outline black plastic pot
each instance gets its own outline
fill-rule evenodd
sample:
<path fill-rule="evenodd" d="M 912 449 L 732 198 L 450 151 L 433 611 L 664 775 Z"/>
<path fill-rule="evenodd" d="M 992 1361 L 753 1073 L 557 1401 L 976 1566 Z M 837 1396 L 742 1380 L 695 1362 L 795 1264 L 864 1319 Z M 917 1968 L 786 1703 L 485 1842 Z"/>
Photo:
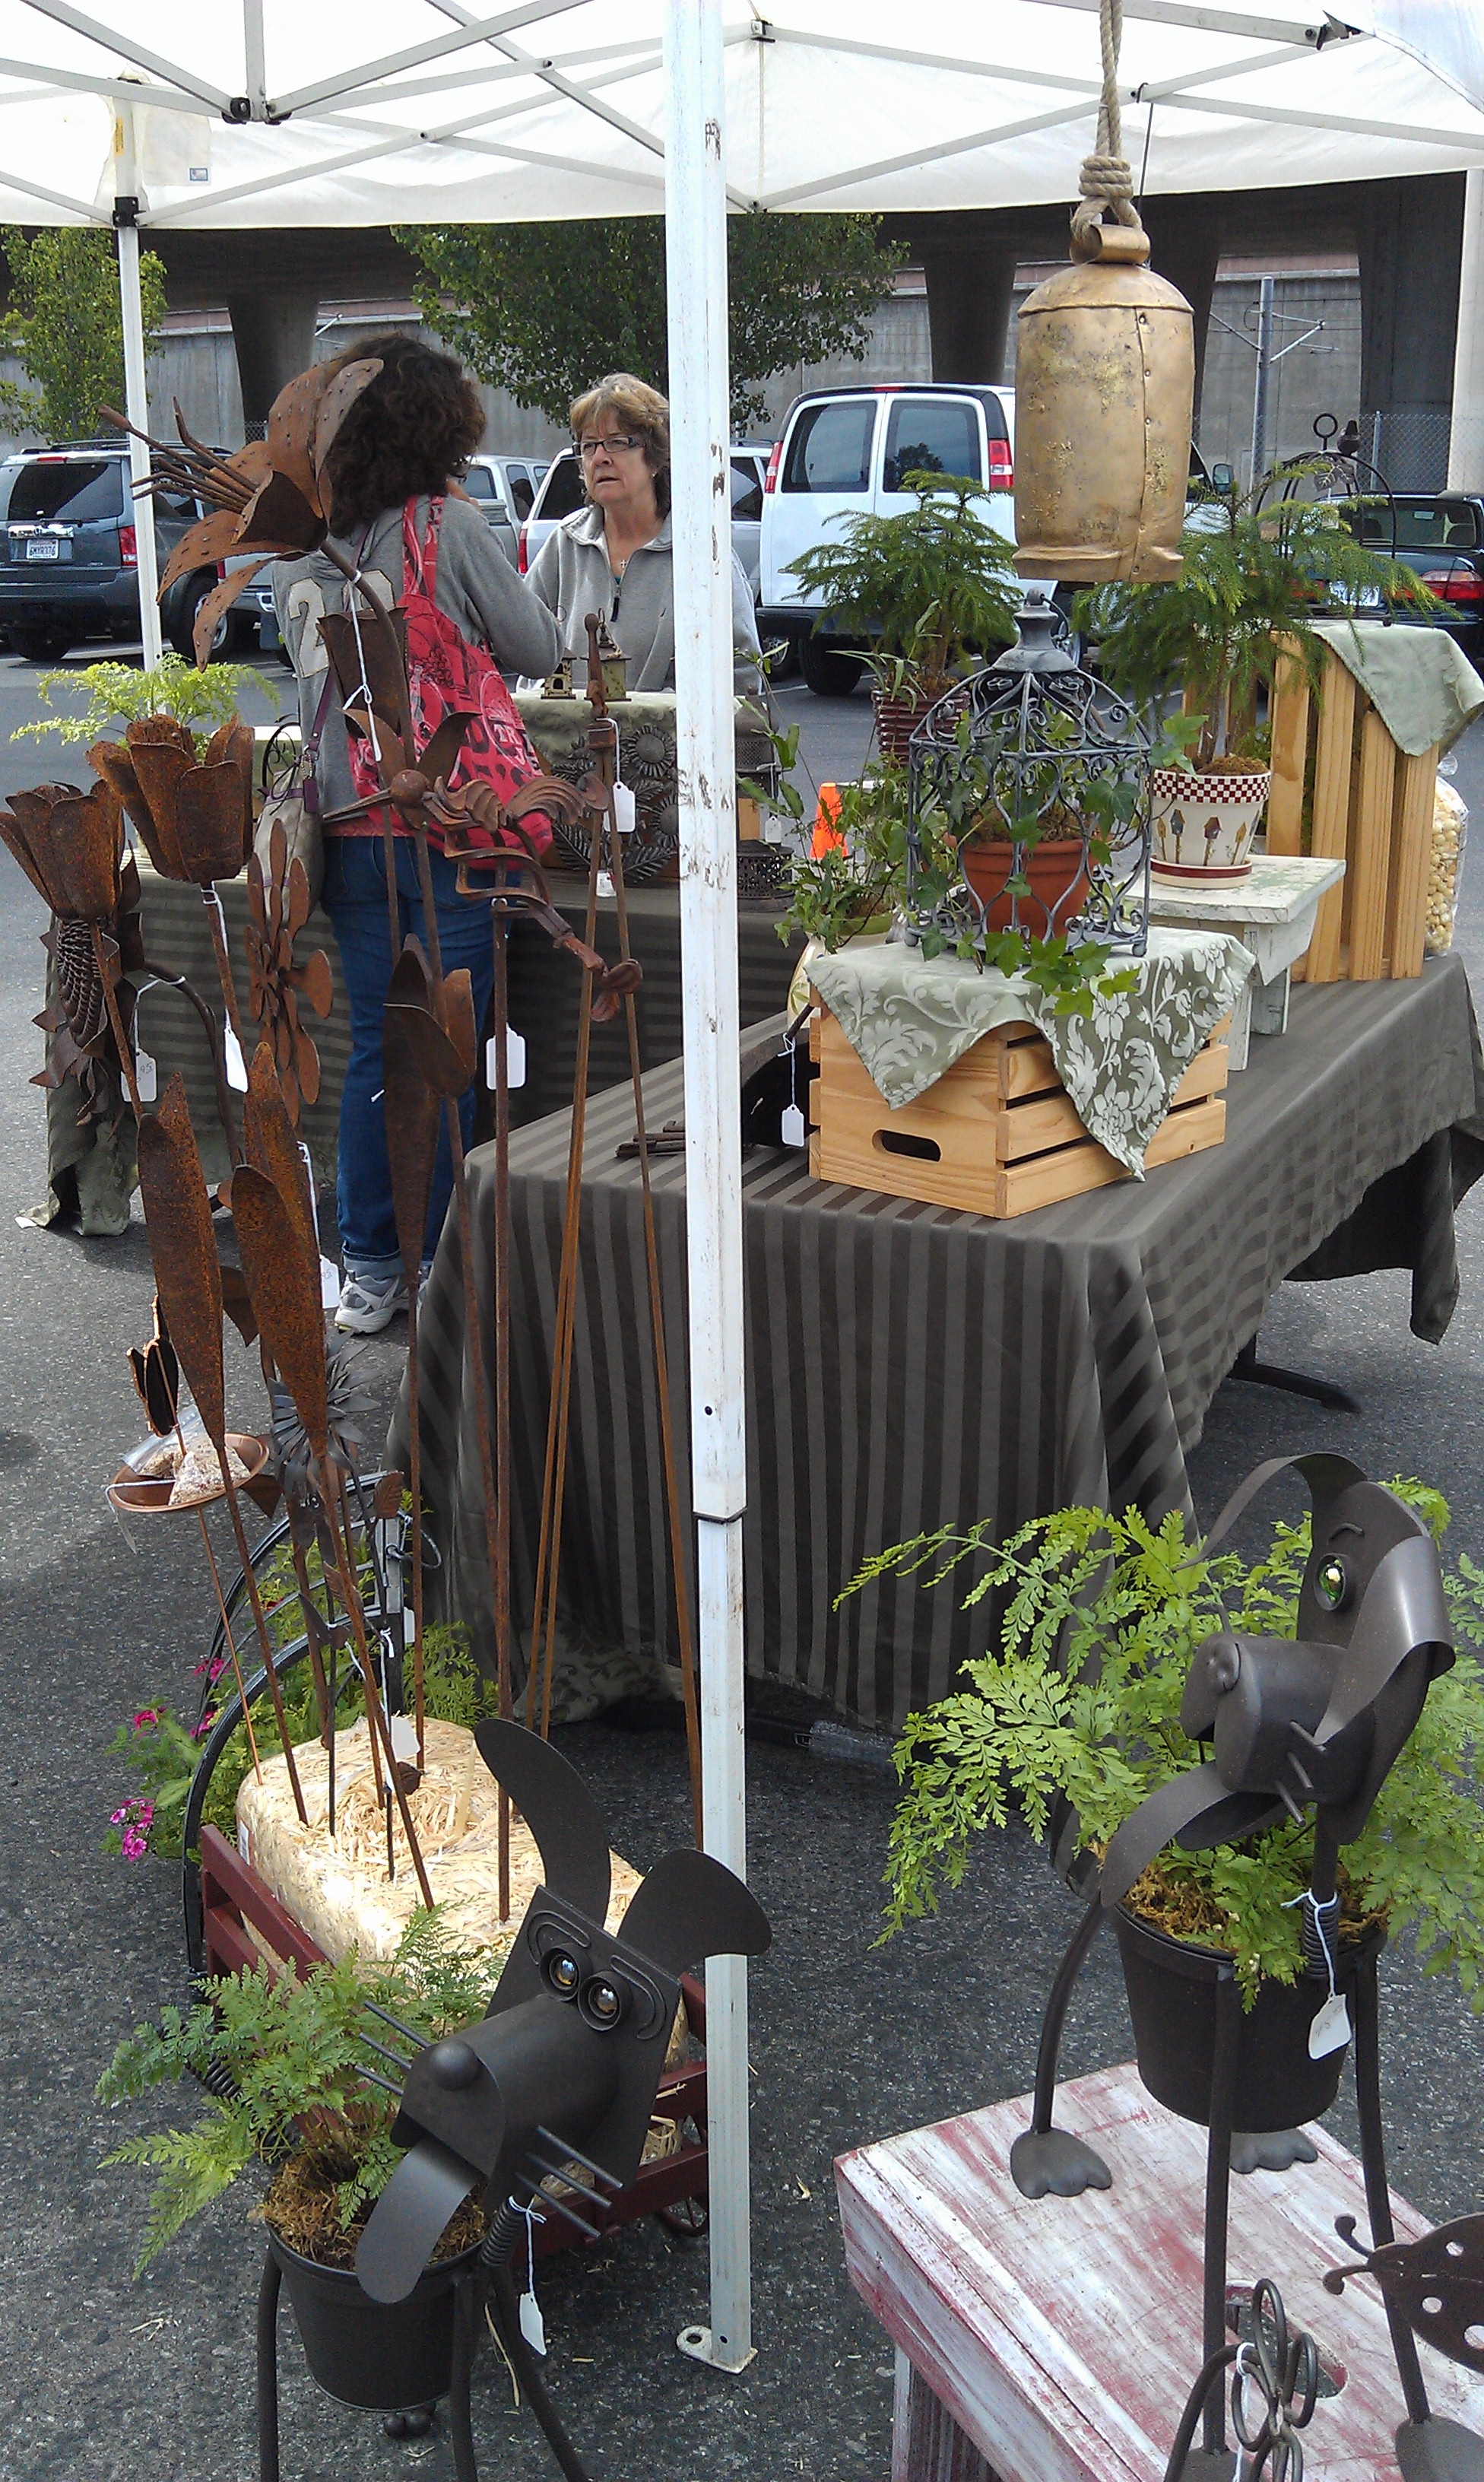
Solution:
<path fill-rule="evenodd" d="M 1133 2030 L 1137 2070 L 1144 2087 L 1165 2107 L 1199 2126 L 1207 2126 L 1215 2046 L 1217 1983 L 1231 1968 L 1231 1959 L 1219 1952 L 1175 1941 L 1120 1907 L 1114 1916 Z M 1251 2132 L 1296 2128 L 1322 2116 L 1335 2101 L 1349 2046 L 1312 2060 L 1307 2046 L 1311 2022 L 1328 1996 L 1327 1988 L 1306 1978 L 1290 1985 L 1263 1977 L 1251 2011 L 1241 2010 L 1234 2126 Z M 1380 1949 L 1385 1932 L 1375 1927 L 1362 1941 L 1341 1948 L 1336 1986 L 1348 1994 L 1362 1967 Z"/>
<path fill-rule="evenodd" d="M 270 2231 L 269 2244 L 293 2308 L 310 2372 L 324 2391 L 345 2404 L 367 2410 L 393 2410 L 431 2403 L 450 2392 L 457 2279 L 471 2264 L 478 2246 L 428 2268 L 405 2302 L 385 2305 L 371 2300 L 351 2271 L 327 2268 L 297 2255 Z"/>

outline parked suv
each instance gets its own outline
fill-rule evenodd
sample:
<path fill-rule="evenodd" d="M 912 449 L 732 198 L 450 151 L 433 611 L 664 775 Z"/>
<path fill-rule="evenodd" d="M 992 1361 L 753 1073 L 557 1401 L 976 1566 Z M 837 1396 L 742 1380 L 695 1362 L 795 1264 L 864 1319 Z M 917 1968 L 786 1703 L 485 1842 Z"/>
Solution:
<path fill-rule="evenodd" d="M 756 597 L 759 585 L 761 521 L 764 503 L 764 483 L 770 453 L 768 445 L 735 444 L 730 448 L 732 544 Z M 555 524 L 585 505 L 579 462 L 574 449 L 561 450 L 552 464 L 518 538 L 518 565 L 523 574 L 529 568 Z"/>
<path fill-rule="evenodd" d="M 759 627 L 763 641 L 784 637 L 795 647 L 807 685 L 823 695 L 845 695 L 856 685 L 864 663 L 859 648 L 814 630 L 819 602 L 807 600 L 788 566 L 810 549 L 840 539 L 842 519 L 855 514 L 896 515 L 913 506 L 903 478 L 918 471 L 968 477 L 989 491 L 988 520 L 1013 542 L 1013 390 L 1005 387 L 940 384 L 867 385 L 808 392 L 791 407 L 767 470 L 762 520 Z"/>
<path fill-rule="evenodd" d="M 127 451 L 110 443 L 84 442 L 18 453 L 0 462 L 0 517 L 5 539 L 0 563 L 0 636 L 19 654 L 39 662 L 54 659 L 79 639 L 101 636 L 128 640 L 140 636 L 138 524 L 144 521 L 143 508 L 132 499 Z M 189 657 L 198 605 L 218 583 L 219 569 L 210 566 L 175 581 L 160 607 L 163 632 L 171 645 Z M 161 572 L 179 536 L 205 512 L 193 499 L 155 495 L 154 523 Z M 214 652 L 220 652 L 230 632 L 225 623 Z"/>
<path fill-rule="evenodd" d="M 1393 550 L 1393 512 L 1394 508 L 1394 555 L 1415 571 L 1443 602 L 1444 610 L 1417 615 L 1419 620 L 1446 629 L 1476 668 L 1484 658 L 1484 493 L 1398 494 L 1392 504 L 1381 498 L 1363 503 L 1352 524 L 1366 547 L 1387 554 Z"/>
<path fill-rule="evenodd" d="M 534 498 L 552 461 L 499 455 L 478 455 L 472 459 L 461 487 L 479 506 L 494 537 L 513 568 L 517 563 L 519 532 L 532 511 Z"/>

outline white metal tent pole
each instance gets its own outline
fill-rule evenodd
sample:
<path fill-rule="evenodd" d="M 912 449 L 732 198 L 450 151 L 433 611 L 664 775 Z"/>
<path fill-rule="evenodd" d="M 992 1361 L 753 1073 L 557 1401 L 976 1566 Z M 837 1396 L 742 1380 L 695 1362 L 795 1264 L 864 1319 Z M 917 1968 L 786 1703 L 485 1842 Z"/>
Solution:
<path fill-rule="evenodd" d="M 1484 169 L 1475 168 L 1466 174 L 1465 211 L 1447 476 L 1448 489 L 1476 489 L 1484 486 Z"/>
<path fill-rule="evenodd" d="M 692 1490 L 696 1519 L 704 1849 L 745 1875 L 742 1524 L 745 1481 L 735 768 L 732 647 L 726 217 L 723 149 L 723 52 L 720 0 L 667 0 L 664 55 L 667 99 L 665 182 L 678 758 Z M 685 2331 L 684 2349 L 735 2373 L 751 2359 L 746 1967 L 742 1958 L 723 1958 L 707 1965 L 711 2328 Z"/>
<path fill-rule="evenodd" d="M 131 477 L 136 484 L 147 479 L 151 471 L 148 442 L 136 435 L 148 429 L 138 223 L 138 179 L 133 106 L 125 105 L 119 109 L 117 123 L 116 209 L 125 381 L 125 411 L 136 430 L 129 437 Z M 138 561 L 142 645 L 144 665 L 149 668 L 161 662 L 163 644 L 158 600 L 158 573 L 152 502 L 148 496 L 136 491 L 134 515 Z"/>

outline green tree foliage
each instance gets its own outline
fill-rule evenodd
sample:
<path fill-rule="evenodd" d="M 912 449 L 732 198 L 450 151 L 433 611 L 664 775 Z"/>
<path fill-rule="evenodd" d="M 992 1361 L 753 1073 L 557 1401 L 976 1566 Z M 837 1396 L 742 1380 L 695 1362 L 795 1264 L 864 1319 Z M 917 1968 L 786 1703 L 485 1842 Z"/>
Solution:
<path fill-rule="evenodd" d="M 0 382 L 0 410 L 28 430 L 51 439 L 89 437 L 99 430 L 101 405 L 122 406 L 124 394 L 123 342 L 116 248 L 111 230 L 91 226 L 45 228 L 29 242 L 17 227 L 0 228 L 0 242 L 11 275 L 11 304 L 0 327 L 0 342 L 17 355 L 35 388 Z M 152 350 L 167 307 L 165 269 L 156 254 L 141 251 L 140 272 L 145 352 Z"/>
<path fill-rule="evenodd" d="M 667 366 L 664 230 L 659 217 L 542 224 L 404 227 L 397 234 L 421 267 L 415 295 L 424 316 L 481 377 L 564 424 L 572 399 L 607 372 L 625 369 L 664 389 Z M 846 214 L 792 216 L 754 211 L 731 218 L 728 225 L 731 366 L 734 420 L 741 426 L 762 414 L 761 382 L 780 370 L 838 354 L 864 356 L 872 313 L 889 289 L 903 251 L 881 241 L 874 216 Z"/>

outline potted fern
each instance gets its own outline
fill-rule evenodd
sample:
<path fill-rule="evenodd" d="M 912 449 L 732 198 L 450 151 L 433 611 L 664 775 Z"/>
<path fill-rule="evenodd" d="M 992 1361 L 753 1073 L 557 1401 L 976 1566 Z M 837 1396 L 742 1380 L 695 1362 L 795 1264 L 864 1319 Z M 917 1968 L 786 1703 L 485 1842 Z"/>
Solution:
<path fill-rule="evenodd" d="M 360 2231 L 403 2153 L 390 2136 L 398 2099 L 386 2087 L 387 2054 L 404 2057 L 483 2012 L 498 1966 L 490 1956 L 458 1949 L 434 1914 L 419 1912 L 390 1963 L 363 1967 L 355 1958 L 317 1967 L 301 1980 L 253 1970 L 207 1982 L 201 2003 L 187 2011 L 171 2008 L 121 2043 L 96 2087 L 99 2101 L 119 2105 L 163 2083 L 195 2076 L 207 2089 L 190 2125 L 128 2140 L 105 2160 L 156 2170 L 136 2273 L 240 2176 L 261 2163 L 272 2175 L 262 2205 L 254 2207 L 291 2300 L 312 2375 L 337 2400 L 374 2410 L 427 2404 L 449 2391 L 456 2279 L 483 2234 L 481 2208 L 468 2199 L 445 2231 L 433 2261 L 407 2302 L 390 2307 L 370 2300 L 351 2270 Z"/>
<path fill-rule="evenodd" d="M 1155 769 L 1152 808 L 1155 867 L 1168 875 L 1226 881 L 1244 877 L 1270 783 L 1267 731 L 1259 716 L 1281 660 L 1296 663 L 1317 696 L 1327 648 L 1313 624 L 1321 614 L 1370 608 L 1417 612 L 1435 601 L 1412 570 L 1358 542 L 1336 503 L 1293 497 L 1264 507 L 1268 477 L 1255 493 L 1211 497 L 1183 538 L 1181 576 L 1166 583 L 1113 584 L 1089 590 L 1077 602 L 1078 622 L 1097 640 L 1104 677 L 1137 706 L 1159 708 L 1174 684 L 1183 684 L 1185 714 L 1175 728 L 1184 749 L 1177 764 Z"/>
<path fill-rule="evenodd" d="M 993 1644 L 966 1665 L 963 1687 L 907 1722 L 896 1755 L 903 1790 L 889 1839 L 887 1936 L 937 1907 L 941 1888 L 959 1884 L 975 1837 L 1019 1809 L 1033 1836 L 1050 1837 L 1070 1876 L 1090 1872 L 1115 1832 L 1149 1793 L 1199 1761 L 1178 1720 L 1190 1654 L 1218 1628 L 1283 1635 L 1293 1629 L 1310 1527 L 1279 1522 L 1259 1558 L 1199 1557 L 1179 1514 L 1154 1528 L 1137 1513 L 1074 1508 L 1033 1519 L 1002 1545 L 988 1524 L 943 1529 L 877 1555 L 846 1591 L 893 1573 L 935 1587 L 967 1563 L 974 1571 L 964 1606 L 1002 1598 Z M 1484 1572 L 1465 1556 L 1444 1579 L 1459 1660 L 1430 1688 L 1420 1720 L 1341 1867 L 1341 1945 L 1408 1932 L 1430 1972 L 1450 1972 L 1476 2011 L 1484 2011 L 1484 1847 L 1473 1770 L 1484 1746 L 1484 1675 L 1468 1647 L 1484 1644 Z M 1310 1883 L 1315 1835 L 1309 1818 L 1199 1852 L 1169 1846 L 1134 1885 L 1117 1919 L 1142 2074 L 1176 2108 L 1147 1999 L 1150 1976 L 1185 1978 L 1174 2006 L 1191 2009 L 1191 1980 L 1232 1960 L 1254 2041 L 1281 2061 L 1303 1965 L 1298 1899 Z M 1268 2094 L 1280 2117 L 1238 2120 L 1239 2126 L 1297 2126 L 1332 2101 L 1301 2043 L 1288 2096 Z M 1446 1503 L 1420 1484 L 1392 1484 L 1442 1538 Z"/>
<path fill-rule="evenodd" d="M 818 624 L 870 644 L 878 742 L 883 759 L 904 763 L 911 729 L 930 705 L 950 689 L 972 654 L 981 656 L 1013 637 L 1021 591 L 1009 543 L 994 530 L 977 507 L 988 495 L 972 480 L 916 472 L 902 482 L 918 506 L 895 515 L 857 514 L 846 518 L 842 540 L 818 545 L 790 565 L 790 573 L 823 605 Z"/>

